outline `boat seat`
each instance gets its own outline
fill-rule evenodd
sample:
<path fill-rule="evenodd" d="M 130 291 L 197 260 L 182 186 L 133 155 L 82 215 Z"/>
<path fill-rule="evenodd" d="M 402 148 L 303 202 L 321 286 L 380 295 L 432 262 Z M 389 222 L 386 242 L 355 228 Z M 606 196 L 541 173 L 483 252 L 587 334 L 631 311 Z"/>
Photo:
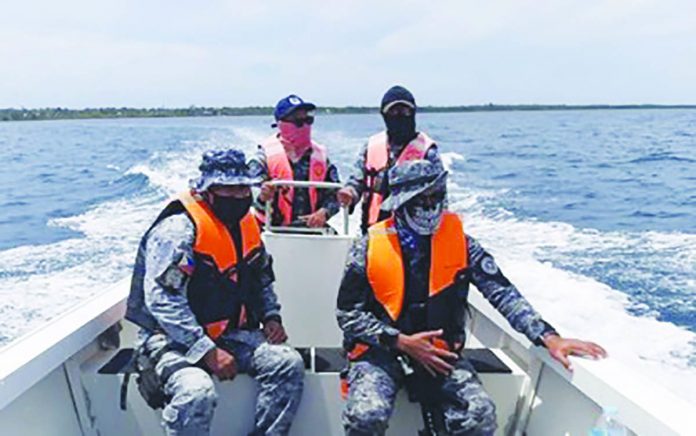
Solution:
<path fill-rule="evenodd" d="M 90 396 L 90 416 L 94 418 L 87 425 L 103 436 L 130 434 L 164 435 L 161 425 L 161 410 L 151 410 L 141 397 L 132 377 L 127 394 L 127 411 L 119 409 L 119 392 L 123 374 L 134 371 L 130 364 L 134 349 L 126 348 L 118 351 L 104 352 L 80 365 L 81 382 Z M 297 348 L 305 362 L 306 371 L 302 401 L 291 431 L 290 435 L 343 435 L 341 416 L 345 403 L 340 396 L 341 384 L 339 374 L 347 364 L 342 349 L 334 347 L 311 347 L 307 348 Z M 523 371 L 499 349 L 476 348 L 465 350 L 464 354 L 478 371 L 484 386 L 495 402 L 498 413 L 498 423 L 503 435 L 515 417 L 518 399 L 522 388 L 528 379 Z M 256 385 L 252 378 L 242 374 L 231 383 L 214 380 L 218 396 L 218 410 L 226 413 L 216 413 L 212 426 L 212 435 L 247 434 L 253 425 Z M 402 389 L 397 397 L 395 411 L 390 420 L 387 436 L 416 434 L 422 426 L 421 412 L 418 404 L 409 401 L 407 393 Z"/>
<path fill-rule="evenodd" d="M 330 373 L 339 372 L 347 365 L 342 348 L 336 348 L 318 347 L 316 348 L 297 348 L 305 363 L 305 368 L 316 373 Z M 509 373 L 513 371 L 489 349 L 485 348 L 465 349 L 464 355 L 472 364 L 478 373 Z M 132 361 L 134 348 L 125 348 L 119 350 L 111 359 L 98 370 L 98 374 L 121 374 L 134 372 Z"/>

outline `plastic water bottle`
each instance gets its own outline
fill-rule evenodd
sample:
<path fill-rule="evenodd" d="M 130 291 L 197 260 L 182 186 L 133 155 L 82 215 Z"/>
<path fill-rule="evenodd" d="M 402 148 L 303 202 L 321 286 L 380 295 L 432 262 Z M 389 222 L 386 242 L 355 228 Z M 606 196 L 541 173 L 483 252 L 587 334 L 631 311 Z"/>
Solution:
<path fill-rule="evenodd" d="M 602 414 L 597 420 L 593 429 L 589 432 L 589 436 L 627 436 L 628 434 L 626 427 L 617 420 L 618 410 L 616 407 L 605 407 Z"/>

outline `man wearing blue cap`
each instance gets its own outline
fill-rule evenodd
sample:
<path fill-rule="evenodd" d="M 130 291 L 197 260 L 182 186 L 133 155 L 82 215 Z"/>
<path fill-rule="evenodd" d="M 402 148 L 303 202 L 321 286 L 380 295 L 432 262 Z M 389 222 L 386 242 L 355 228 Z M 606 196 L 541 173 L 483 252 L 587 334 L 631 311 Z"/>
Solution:
<path fill-rule="evenodd" d="M 260 181 L 251 176 L 243 153 L 236 150 L 207 151 L 200 166 L 201 176 L 191 182 L 191 189 L 169 204 L 142 238 L 137 255 L 125 317 L 141 327 L 136 357 L 139 390 L 152 408 L 163 407 L 162 421 L 168 435 L 208 435 L 217 399 L 211 374 L 222 380 L 232 380 L 238 372 L 248 373 L 259 381 L 254 434 L 287 434 L 301 398 L 303 386 L 304 366 L 300 354 L 284 343 L 287 339 L 280 315 L 280 306 L 273 288 L 274 278 L 271 257 L 265 250 L 257 221 L 250 212 L 252 200 L 250 187 Z"/>
<path fill-rule="evenodd" d="M 313 141 L 311 137 L 311 127 L 314 121 L 315 105 L 304 101 L 296 95 L 289 95 L 278 102 L 274 112 L 275 124 L 278 131 L 264 140 L 259 146 L 256 156 L 249 163 L 253 173 L 266 180 L 286 180 L 328 182 L 339 182 L 338 169 L 329 161 L 326 147 Z M 273 201 L 271 224 L 277 226 L 304 226 L 314 228 L 324 227 L 331 216 L 338 212 L 339 207 L 334 190 L 285 187 L 277 189 L 268 184 L 263 184 L 255 205 L 257 218 L 265 222 L 265 205 L 267 201 Z"/>
<path fill-rule="evenodd" d="M 354 207 L 361 198 L 363 199 L 361 226 L 363 233 L 367 232 L 367 228 L 379 221 L 387 218 L 391 214 L 380 209 L 382 203 L 389 195 L 387 173 L 394 165 L 417 159 L 426 159 L 442 167 L 441 160 L 435 143 L 427 134 L 416 130 L 415 114 L 417 106 L 414 98 L 410 91 L 401 86 L 393 86 L 384 95 L 381 102 L 380 110 L 386 130 L 370 137 L 366 145 L 360 150 L 351 175 L 343 188 L 338 191 L 337 196 L 339 201 L 343 206 Z"/>

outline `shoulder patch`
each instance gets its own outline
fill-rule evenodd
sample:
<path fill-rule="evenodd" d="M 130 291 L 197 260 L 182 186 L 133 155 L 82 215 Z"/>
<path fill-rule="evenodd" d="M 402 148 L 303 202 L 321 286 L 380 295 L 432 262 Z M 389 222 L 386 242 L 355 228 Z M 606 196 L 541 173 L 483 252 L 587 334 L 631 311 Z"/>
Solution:
<path fill-rule="evenodd" d="M 497 274 L 499 270 L 498 269 L 497 265 L 492 257 L 488 256 L 486 256 L 482 259 L 481 263 L 481 267 L 482 269 L 486 274 L 493 275 Z"/>
<path fill-rule="evenodd" d="M 181 289 L 185 286 L 189 276 L 183 273 L 183 271 L 175 263 L 171 263 L 167 268 L 160 276 L 155 279 L 157 283 L 165 289 L 171 291 L 177 291 Z"/>

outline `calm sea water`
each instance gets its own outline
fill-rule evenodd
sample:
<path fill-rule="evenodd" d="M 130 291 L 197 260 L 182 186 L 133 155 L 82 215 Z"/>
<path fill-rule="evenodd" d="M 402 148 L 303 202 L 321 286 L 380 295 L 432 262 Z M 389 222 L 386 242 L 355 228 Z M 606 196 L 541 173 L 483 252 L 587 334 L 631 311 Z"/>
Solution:
<path fill-rule="evenodd" d="M 563 334 L 593 339 L 605 345 L 614 356 L 662 381 L 666 385 L 696 402 L 696 110 L 595 111 L 428 114 L 419 116 L 419 127 L 435 138 L 450 169 L 450 207 L 463 215 L 468 232 L 479 238 L 496 256 L 507 275 Z M 248 151 L 270 131 L 268 117 L 149 119 L 0 123 L 1 194 L 0 201 L 0 347 L 129 274 L 138 239 L 168 197 L 184 188 L 195 172 L 202 151 L 212 147 L 240 146 Z M 315 137 L 326 144 L 344 176 L 366 136 L 382 128 L 379 115 L 320 116 L 315 124 Z"/>

